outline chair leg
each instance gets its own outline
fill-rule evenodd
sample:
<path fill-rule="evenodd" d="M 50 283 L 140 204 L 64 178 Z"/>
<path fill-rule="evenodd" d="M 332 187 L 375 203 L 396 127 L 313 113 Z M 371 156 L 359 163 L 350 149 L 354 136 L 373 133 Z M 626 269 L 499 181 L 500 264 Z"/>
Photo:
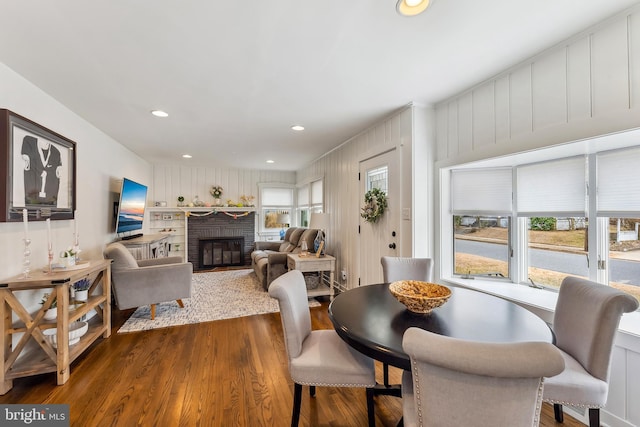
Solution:
<path fill-rule="evenodd" d="M 309 386 L 310 395 L 311 397 L 315 397 L 316 391 L 316 387 L 314 386 Z"/>
<path fill-rule="evenodd" d="M 372 388 L 367 388 L 366 391 L 367 409 L 368 419 L 368 423 L 369 427 L 375 427 L 375 423 L 374 402 L 374 389 Z"/>
<path fill-rule="evenodd" d="M 294 383 L 294 395 L 293 410 L 291 423 L 291 427 L 297 427 L 299 422 L 301 405 L 302 393 L 302 385 Z"/>
<path fill-rule="evenodd" d="M 151 304 L 151 320 L 153 320 L 155 319 L 156 305 L 157 304 Z"/>
<path fill-rule="evenodd" d="M 176 300 L 176 301 L 178 304 L 180 308 L 184 308 L 184 305 L 182 300 L 180 299 Z"/>
<path fill-rule="evenodd" d="M 383 382 L 385 387 L 389 387 L 389 368 L 388 364 L 384 363 L 383 366 Z"/>
<path fill-rule="evenodd" d="M 600 427 L 600 409 L 598 408 L 589 408 L 589 427 Z"/>
<path fill-rule="evenodd" d="M 554 404 L 554 410 L 555 420 L 560 423 L 563 423 L 563 412 L 562 405 L 560 404 Z"/>

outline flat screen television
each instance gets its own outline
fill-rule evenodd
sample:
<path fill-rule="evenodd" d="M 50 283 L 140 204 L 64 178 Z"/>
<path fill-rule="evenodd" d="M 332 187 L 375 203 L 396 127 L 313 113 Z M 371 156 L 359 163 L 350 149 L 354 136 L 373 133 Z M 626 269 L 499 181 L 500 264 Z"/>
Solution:
<path fill-rule="evenodd" d="M 142 229 L 146 204 L 147 186 L 128 179 L 124 178 L 122 184 L 119 201 L 116 225 L 116 234 L 131 232 Z M 130 234 L 123 237 L 124 239 L 136 237 L 143 234 Z"/>

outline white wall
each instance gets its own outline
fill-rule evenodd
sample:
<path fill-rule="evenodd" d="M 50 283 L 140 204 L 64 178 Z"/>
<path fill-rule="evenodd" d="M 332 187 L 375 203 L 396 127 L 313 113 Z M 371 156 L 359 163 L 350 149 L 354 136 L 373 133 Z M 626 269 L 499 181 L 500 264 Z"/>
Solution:
<path fill-rule="evenodd" d="M 185 203 L 192 201 L 197 195 L 201 201 L 212 203 L 213 199 L 209 191 L 212 186 L 217 185 L 223 187 L 223 194 L 221 200 L 224 204 L 229 199 L 239 203 L 239 197 L 243 195 L 254 195 L 256 205 L 258 201 L 258 183 L 280 183 L 295 184 L 295 172 L 291 171 L 247 170 L 233 168 L 191 167 L 187 165 L 170 165 L 154 164 L 153 169 L 153 190 L 150 196 L 150 203 L 157 201 L 166 201 L 168 207 L 176 207 L 177 197 L 181 195 L 185 198 Z"/>
<path fill-rule="evenodd" d="M 553 48 L 514 67 L 495 77 L 437 105 L 437 159 L 442 165 L 461 163 L 525 151 L 634 128 L 640 127 L 640 6 L 636 6 L 628 12 L 580 34 Z"/>
<path fill-rule="evenodd" d="M 116 181 L 125 176 L 145 184 L 151 184 L 151 165 L 94 127 L 47 94 L 0 62 L 0 108 L 6 108 L 68 138 L 77 144 L 77 163 L 76 196 L 78 216 L 78 230 L 82 254 L 86 259 L 101 258 L 104 245 L 113 240 L 111 191 L 118 188 Z M 23 256 L 22 223 L 0 223 L 0 278 L 7 278 L 21 273 Z M 32 222 L 29 227 L 32 252 L 31 259 L 32 269 L 46 267 L 47 261 L 45 222 Z M 52 221 L 51 227 L 54 250 L 56 254 L 72 244 L 73 234 L 72 220 Z M 37 305 L 39 298 L 34 296 Z"/>
<path fill-rule="evenodd" d="M 394 148 L 399 157 L 401 188 L 400 203 L 402 207 L 410 209 L 410 219 L 402 220 L 398 244 L 400 256 L 429 256 L 432 249 L 432 219 L 426 210 L 429 206 L 432 195 L 428 177 L 431 170 L 429 154 L 434 144 L 434 132 L 428 130 L 427 122 L 433 114 L 429 110 L 411 105 L 350 139 L 334 150 L 307 166 L 297 171 L 297 183 L 305 182 L 318 177 L 324 177 L 324 211 L 331 214 L 327 252 L 337 258 L 336 271 L 346 270 L 348 275 L 346 283 L 337 273 L 336 278 L 342 288 L 352 288 L 357 286 L 359 267 L 359 239 L 358 228 L 360 217 L 360 208 L 364 202 L 360 200 L 358 176 L 360 162 Z M 414 168 L 421 170 L 415 175 Z M 420 224 L 414 227 L 416 221 Z"/>
<path fill-rule="evenodd" d="M 437 132 L 437 159 L 435 180 L 439 177 L 438 168 L 472 161 L 492 158 L 541 148 L 640 127 L 640 6 L 636 6 L 627 12 L 597 26 L 485 82 L 439 104 L 436 108 Z M 640 399 L 640 337 L 619 331 L 613 352 L 609 399 L 601 421 L 607 425 L 618 427 L 640 425 L 640 414 L 637 403 Z M 441 211 L 442 198 L 436 204 L 437 213 Z M 436 256 L 444 256 L 436 250 Z"/>

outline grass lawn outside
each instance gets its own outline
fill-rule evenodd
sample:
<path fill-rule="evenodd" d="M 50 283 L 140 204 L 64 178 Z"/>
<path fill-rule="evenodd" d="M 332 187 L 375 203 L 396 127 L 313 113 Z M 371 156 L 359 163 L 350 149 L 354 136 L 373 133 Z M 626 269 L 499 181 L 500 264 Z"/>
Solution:
<path fill-rule="evenodd" d="M 532 231 L 529 234 L 531 245 L 543 248 L 587 254 L 585 248 L 586 230 L 554 231 Z M 506 262 L 480 256 L 460 253 L 456 255 L 456 274 L 484 274 L 489 271 L 501 274 L 508 278 L 508 267 Z M 484 228 L 475 228 L 461 234 L 456 234 L 456 238 L 485 241 L 506 244 L 508 235 L 507 229 L 498 227 L 488 227 Z M 559 272 L 537 268 L 530 268 L 530 277 L 537 283 L 541 283 L 548 287 L 558 289 L 562 281 L 568 274 Z M 621 253 L 611 250 L 610 257 L 620 257 L 623 251 L 640 250 L 640 242 L 634 241 L 632 242 L 623 242 L 611 249 L 620 249 Z M 640 300 L 640 286 L 611 282 L 611 286 L 628 293 Z"/>

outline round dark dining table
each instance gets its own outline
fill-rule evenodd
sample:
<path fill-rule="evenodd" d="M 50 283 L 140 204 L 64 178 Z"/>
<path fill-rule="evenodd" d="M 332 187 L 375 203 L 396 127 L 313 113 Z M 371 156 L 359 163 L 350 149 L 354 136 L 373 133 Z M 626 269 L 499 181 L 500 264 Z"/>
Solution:
<path fill-rule="evenodd" d="M 329 315 L 339 336 L 355 349 L 381 362 L 406 370 L 411 370 L 409 356 L 402 350 L 402 340 L 404 332 L 410 327 L 418 327 L 431 332 L 450 337 L 467 340 L 504 343 L 532 341 L 554 342 L 553 332 L 543 320 L 528 310 L 510 301 L 480 292 L 458 287 L 450 287 L 452 295 L 444 305 L 435 309 L 429 314 L 418 314 L 410 312 L 390 293 L 388 284 L 375 284 L 351 289 L 336 296 L 329 306 Z"/>

